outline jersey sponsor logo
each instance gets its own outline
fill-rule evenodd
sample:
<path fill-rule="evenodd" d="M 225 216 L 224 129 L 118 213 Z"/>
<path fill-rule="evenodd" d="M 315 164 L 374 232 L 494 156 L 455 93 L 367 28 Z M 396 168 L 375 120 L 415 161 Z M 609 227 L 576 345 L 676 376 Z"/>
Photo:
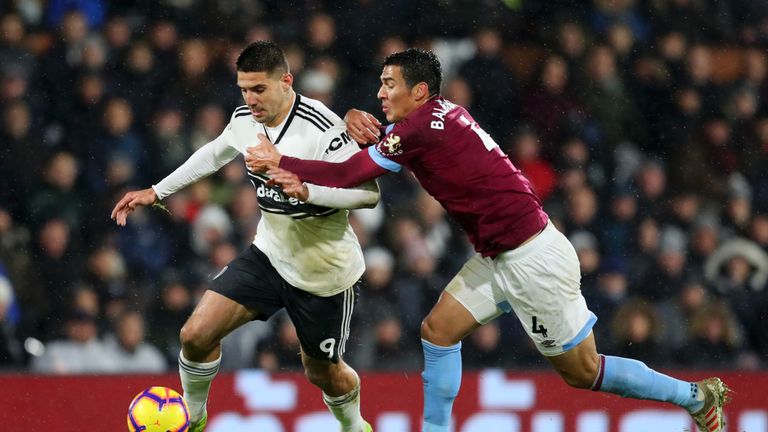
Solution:
<path fill-rule="evenodd" d="M 269 178 L 263 175 L 248 172 L 248 177 L 256 191 L 259 206 L 262 211 L 289 216 L 295 219 L 302 219 L 310 217 L 319 217 L 332 215 L 340 210 L 306 203 L 297 199 L 284 194 L 278 187 L 265 185 Z"/>
<path fill-rule="evenodd" d="M 330 153 L 330 152 L 338 150 L 351 141 L 351 139 L 346 132 L 342 132 L 338 137 L 334 137 L 331 141 L 329 145 L 324 152 L 326 154 Z"/>
<path fill-rule="evenodd" d="M 400 138 L 399 136 L 393 134 L 388 136 L 383 140 L 379 142 L 377 149 L 382 155 L 394 156 L 402 154 L 402 148 Z"/>

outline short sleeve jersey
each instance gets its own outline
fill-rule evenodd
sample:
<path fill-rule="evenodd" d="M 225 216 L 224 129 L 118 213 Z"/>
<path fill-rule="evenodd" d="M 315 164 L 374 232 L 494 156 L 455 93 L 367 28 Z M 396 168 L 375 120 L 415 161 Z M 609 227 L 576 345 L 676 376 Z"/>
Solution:
<path fill-rule="evenodd" d="M 402 165 L 410 170 L 425 190 L 443 205 L 447 211 L 463 228 L 477 252 L 485 256 L 493 256 L 516 247 L 544 228 L 548 218 L 528 179 L 512 163 L 490 136 L 477 124 L 467 110 L 440 97 L 435 97 L 412 112 L 402 121 L 386 127 L 385 133 L 379 143 L 368 148 L 369 154 L 378 165 L 391 171 L 399 171 Z"/>

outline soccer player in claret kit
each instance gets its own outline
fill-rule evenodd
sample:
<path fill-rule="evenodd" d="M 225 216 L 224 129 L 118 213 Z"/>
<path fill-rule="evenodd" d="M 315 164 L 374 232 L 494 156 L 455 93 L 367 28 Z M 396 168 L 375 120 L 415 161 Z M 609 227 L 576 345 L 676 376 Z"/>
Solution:
<path fill-rule="evenodd" d="M 580 290 L 580 269 L 576 252 L 566 237 L 553 226 L 528 181 L 466 110 L 439 96 L 441 65 L 433 53 L 415 48 L 389 55 L 384 62 L 378 96 L 389 125 L 381 129 L 382 137 L 376 144 L 339 164 L 282 156 L 264 135 L 259 144 L 248 149 L 246 164 L 251 170 L 268 172 L 273 183 L 285 185 L 284 193 L 296 192 L 296 180 L 336 187 L 349 187 L 407 166 L 425 190 L 437 199 L 464 230 L 477 251 L 452 280 L 422 324 L 424 405 L 423 432 L 448 431 L 452 405 L 461 383 L 461 340 L 482 324 L 512 310 L 536 346 L 568 384 L 577 388 L 614 393 L 624 397 L 670 402 L 689 411 L 700 431 L 723 431 L 722 407 L 728 399 L 729 390 L 718 377 L 695 382 L 682 381 L 652 370 L 640 361 L 598 354 L 592 330 L 597 318 L 588 308 Z M 380 125 L 366 113 L 353 110 L 347 115 L 348 132 L 358 141 L 371 141 Z"/>
<path fill-rule="evenodd" d="M 342 432 L 371 432 L 372 428 L 360 415 L 360 383 L 358 375 L 342 359 L 348 337 L 351 318 L 359 291 L 359 280 L 364 270 L 363 252 L 349 223 L 346 209 L 376 206 L 380 191 L 373 180 L 354 188 L 343 189 L 303 184 L 286 184 L 300 190 L 293 198 L 286 195 L 277 187 L 268 185 L 266 176 L 249 172 L 249 178 L 255 189 L 262 214 L 253 244 L 217 274 L 181 331 L 182 350 L 179 355 L 179 370 L 185 398 L 190 408 L 190 432 L 202 432 L 207 422 L 206 404 L 211 383 L 218 371 L 221 360 L 221 340 L 233 330 L 253 320 L 265 320 L 284 307 L 295 326 L 301 346 L 301 357 L 308 379 L 323 391 L 323 400 L 340 424 Z M 347 134 L 344 122 L 320 102 L 297 94 L 292 87 L 293 80 L 284 52 L 274 42 L 258 41 L 245 48 L 237 59 L 237 81 L 246 104 L 235 109 L 229 123 L 221 135 L 197 151 L 179 168 L 151 188 L 129 192 L 115 206 L 111 216 L 120 225 L 125 225 L 127 216 L 138 207 L 152 204 L 219 169 L 245 151 L 259 133 L 267 134 L 287 153 L 308 158 L 341 161 L 361 150 Z"/>

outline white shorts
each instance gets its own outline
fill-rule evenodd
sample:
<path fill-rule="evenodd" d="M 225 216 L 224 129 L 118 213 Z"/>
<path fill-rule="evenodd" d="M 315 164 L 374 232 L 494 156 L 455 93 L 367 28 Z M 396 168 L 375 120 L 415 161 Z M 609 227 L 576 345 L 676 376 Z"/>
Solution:
<path fill-rule="evenodd" d="M 481 324 L 487 323 L 502 314 L 513 310 L 526 331 L 544 356 L 560 355 L 577 345 L 588 336 L 597 318 L 588 308 L 580 289 L 580 268 L 576 252 L 568 239 L 549 222 L 540 234 L 520 247 L 503 253 L 492 259 L 476 255 L 468 261 L 446 288 L 474 317 Z"/>

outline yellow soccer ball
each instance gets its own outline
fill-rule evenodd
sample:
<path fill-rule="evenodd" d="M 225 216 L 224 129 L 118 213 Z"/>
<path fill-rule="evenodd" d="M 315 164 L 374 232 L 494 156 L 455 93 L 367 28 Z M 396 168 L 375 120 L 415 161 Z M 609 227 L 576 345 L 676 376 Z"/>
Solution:
<path fill-rule="evenodd" d="M 128 430 L 132 432 L 186 432 L 189 427 L 189 411 L 186 403 L 180 394 L 169 388 L 156 386 L 147 389 L 138 394 L 131 403 L 128 410 L 127 420 Z"/>

